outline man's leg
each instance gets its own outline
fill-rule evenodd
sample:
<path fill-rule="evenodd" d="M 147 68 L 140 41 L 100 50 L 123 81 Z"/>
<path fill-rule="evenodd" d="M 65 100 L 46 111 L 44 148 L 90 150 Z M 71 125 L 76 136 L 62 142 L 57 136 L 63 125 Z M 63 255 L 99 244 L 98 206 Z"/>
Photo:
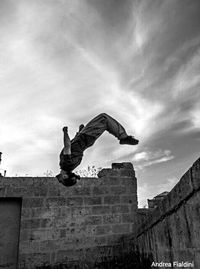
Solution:
<path fill-rule="evenodd" d="M 121 139 L 127 137 L 127 134 L 123 126 L 117 121 L 107 114 L 105 113 L 101 113 L 93 119 L 82 129 L 80 133 L 83 133 L 89 136 L 95 137 L 96 139 L 105 131 L 107 131 L 114 136 L 120 140 Z"/>
<path fill-rule="evenodd" d="M 105 113 L 101 113 L 96 117 L 89 122 L 79 133 L 80 134 L 85 134 L 87 139 L 86 138 L 85 145 L 83 150 L 84 150 L 89 147 L 92 146 L 97 139 L 105 130 L 107 131 L 116 137 L 120 142 L 120 144 L 125 144 L 134 145 L 138 144 L 138 140 L 137 140 L 131 136 L 128 136 L 123 126 L 117 121 L 110 116 Z M 72 145 L 74 141 L 80 138 L 78 134 L 72 141 Z"/>

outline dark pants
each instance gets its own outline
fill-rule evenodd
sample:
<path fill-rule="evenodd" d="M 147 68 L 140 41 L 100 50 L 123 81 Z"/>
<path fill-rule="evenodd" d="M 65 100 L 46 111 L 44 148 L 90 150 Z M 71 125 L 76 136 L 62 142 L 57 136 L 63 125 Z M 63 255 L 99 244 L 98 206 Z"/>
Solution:
<path fill-rule="evenodd" d="M 81 134 L 83 134 L 89 137 L 86 141 L 84 150 L 93 145 L 98 138 L 102 135 L 104 131 L 107 131 L 114 136 L 119 140 L 126 137 L 128 135 L 127 134 L 123 126 L 117 121 L 110 116 L 105 113 L 101 113 L 90 121 L 76 136 L 72 141 L 72 143 L 78 139 L 81 139 Z"/>
<path fill-rule="evenodd" d="M 92 146 L 95 142 L 101 135 L 104 131 L 107 131 L 114 136 L 119 140 L 126 137 L 127 135 L 126 131 L 125 130 L 122 125 L 110 116 L 104 113 L 102 113 L 93 119 L 78 133 L 76 135 L 71 141 L 71 156 L 64 156 L 62 151 L 60 155 L 60 168 L 66 171 L 71 171 L 75 169 L 81 162 L 83 155 L 84 150 Z"/>

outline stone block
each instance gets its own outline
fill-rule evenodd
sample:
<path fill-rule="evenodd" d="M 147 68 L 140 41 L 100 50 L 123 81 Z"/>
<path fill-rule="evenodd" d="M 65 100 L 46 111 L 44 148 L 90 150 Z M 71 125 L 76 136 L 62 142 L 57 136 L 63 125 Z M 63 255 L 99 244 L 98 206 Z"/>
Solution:
<path fill-rule="evenodd" d="M 7 188 L 7 192 L 6 194 L 9 198 L 9 196 L 12 197 L 34 197 L 33 193 L 32 192 L 31 188 L 23 187 L 25 186 L 21 187 L 13 187 L 9 186 L 11 187 Z"/>
<path fill-rule="evenodd" d="M 102 204 L 102 198 L 100 197 L 84 197 L 84 204 L 87 205 L 95 205 Z"/>
<path fill-rule="evenodd" d="M 134 223 L 136 220 L 137 215 L 135 214 L 122 214 L 122 223 Z"/>
<path fill-rule="evenodd" d="M 79 206 L 83 204 L 83 198 L 81 197 L 70 197 L 65 199 L 67 200 L 66 204 L 68 206 Z"/>
<path fill-rule="evenodd" d="M 54 227 L 54 225 L 56 221 L 57 220 L 53 217 L 54 218 L 45 218 L 47 219 L 44 218 L 40 219 L 40 227 L 43 228 L 50 228 Z"/>
<path fill-rule="evenodd" d="M 86 225 L 97 225 L 102 224 L 102 216 L 86 216 L 84 223 Z"/>
<path fill-rule="evenodd" d="M 57 228 L 66 228 L 70 226 L 70 224 L 74 223 L 74 219 L 71 215 L 69 216 L 63 217 L 59 217 L 55 219 L 54 220 L 54 227 Z"/>
<path fill-rule="evenodd" d="M 112 226 L 112 232 L 114 233 L 121 234 L 125 234 L 131 232 L 131 228 L 130 224 L 115 224 L 113 225 Z"/>
<path fill-rule="evenodd" d="M 44 199 L 42 198 L 23 198 L 22 202 L 22 206 L 25 208 L 33 208 L 42 207 L 44 203 Z"/>
<path fill-rule="evenodd" d="M 161 207 L 157 207 L 152 211 L 152 215 L 148 217 L 147 226 L 148 228 L 148 226 L 153 224 L 158 221 L 158 220 L 162 218 L 163 214 L 162 209 Z"/>
<path fill-rule="evenodd" d="M 124 162 L 122 163 L 112 163 L 112 169 L 128 169 L 129 171 L 129 169 L 133 170 L 133 164 L 129 162 Z"/>
<path fill-rule="evenodd" d="M 176 206 L 182 201 L 188 197 L 186 196 L 188 196 L 192 193 L 193 189 L 191 178 L 191 173 L 189 169 L 182 177 L 178 183 L 175 186 L 169 193 L 167 196 L 168 196 L 169 201 L 169 205 L 170 209 L 174 208 Z"/>
<path fill-rule="evenodd" d="M 181 178 L 177 185 L 178 186 L 180 190 L 180 194 L 179 196 L 180 200 L 183 200 L 190 195 L 193 191 L 192 181 L 192 177 L 191 170 L 188 170 Z"/>
<path fill-rule="evenodd" d="M 106 224 L 110 224 L 121 223 L 121 215 L 119 214 L 110 214 L 108 215 L 104 215 L 103 218 L 103 223 Z"/>
<path fill-rule="evenodd" d="M 21 228 L 24 229 L 30 229 L 39 228 L 40 226 L 40 219 L 27 219 L 29 220 L 25 219 L 27 220 L 21 220 Z"/>
<path fill-rule="evenodd" d="M 130 169 L 120 169 L 120 176 L 125 177 L 129 177 L 134 178 L 135 176 L 135 171 Z"/>
<path fill-rule="evenodd" d="M 92 225 L 87 225 L 89 226 L 86 226 L 84 233 L 85 234 L 91 238 L 92 237 L 96 236 L 96 226 Z"/>
<path fill-rule="evenodd" d="M 78 261 L 80 259 L 81 255 L 81 251 L 73 250 L 75 249 L 70 249 L 66 250 L 61 250 L 57 251 L 57 260 L 63 263 L 67 262 L 68 263 L 70 261 Z"/>
<path fill-rule="evenodd" d="M 62 238 L 66 238 L 66 229 L 60 229 L 60 236 L 61 240 Z"/>
<path fill-rule="evenodd" d="M 125 195 L 121 196 L 121 203 L 124 204 L 136 204 L 137 202 L 137 196 L 135 195 Z"/>
<path fill-rule="evenodd" d="M 125 186 L 111 186 L 110 190 L 111 194 L 119 195 L 120 194 L 126 194 L 126 190 L 127 191 Z"/>
<path fill-rule="evenodd" d="M 200 189 L 200 159 L 198 159 L 193 165 L 191 169 L 192 184 L 194 189 L 195 190 L 196 190 Z"/>
<path fill-rule="evenodd" d="M 48 187 L 45 185 L 39 185 L 41 186 L 36 186 L 30 189 L 32 190 L 32 195 L 35 196 L 47 196 L 48 191 Z"/>
<path fill-rule="evenodd" d="M 160 208 L 162 209 L 163 213 L 165 213 L 169 211 L 170 207 L 170 199 L 168 195 L 166 195 L 163 200 L 162 200 L 160 204 Z"/>
<path fill-rule="evenodd" d="M 105 168 L 107 169 L 103 169 L 98 173 L 98 177 L 100 178 L 105 177 L 115 177 L 119 176 L 119 171 L 118 170 L 114 170 L 109 168 Z"/>
<path fill-rule="evenodd" d="M 40 241 L 49 240 L 56 240 L 60 238 L 60 229 L 54 228 L 55 229 L 49 228 L 51 229 L 32 229 L 30 234 L 29 235 L 29 240 L 36 240 Z"/>
<path fill-rule="evenodd" d="M 60 190 L 60 195 L 58 196 L 65 197 L 72 197 L 73 195 L 72 196 L 72 191 L 78 183 L 75 185 L 70 187 L 66 187 L 60 184 L 59 188 Z"/>
<path fill-rule="evenodd" d="M 200 249 L 196 249 L 194 253 L 194 263 L 195 267 L 193 268 L 197 267 L 195 268 L 200 268 Z"/>
<path fill-rule="evenodd" d="M 19 260 L 19 268 L 35 268 L 40 266 L 44 266 L 46 264 L 50 264 L 50 253 L 41 253 L 38 251 L 34 253 L 21 254 Z"/>
<path fill-rule="evenodd" d="M 109 225 L 98 225 L 96 228 L 95 234 L 98 235 L 106 235 L 110 233 L 111 231 L 111 226 Z"/>
<path fill-rule="evenodd" d="M 132 191 L 136 193 L 137 189 L 137 181 L 135 177 L 120 177 L 120 183 L 122 186 L 126 186 L 127 190 L 128 188 L 132 188 Z"/>
<path fill-rule="evenodd" d="M 97 269 L 94 266 L 94 262 L 97 263 L 98 263 L 99 258 L 103 256 L 101 255 L 99 245 L 97 248 L 97 246 L 95 247 L 90 247 L 89 249 L 89 247 L 85 249 L 85 258 L 87 262 L 87 267 L 85 268 L 92 268 L 90 269 L 94 268 Z"/>
<path fill-rule="evenodd" d="M 62 215 L 61 209 L 62 211 L 63 207 L 48 207 L 44 206 L 44 207 L 33 208 L 29 210 L 31 210 L 31 217 L 34 218 L 46 219 L 50 218 L 54 218 L 54 219 Z"/>
<path fill-rule="evenodd" d="M 71 207 L 64 209 L 66 208 L 62 208 L 62 210 L 67 210 L 69 209 L 70 211 L 71 209 L 71 215 L 73 216 L 77 216 L 79 215 L 83 216 L 90 215 L 94 212 L 92 212 L 92 207 L 90 206 L 78 207 L 74 206 L 76 207 L 73 207 L 69 208 Z M 66 215 L 65 213 L 63 216 L 69 215 L 70 213 L 67 213 L 68 212 L 66 211 Z"/>
<path fill-rule="evenodd" d="M 54 196 L 52 197 L 59 196 L 60 196 L 61 193 L 61 189 L 58 187 L 53 185 L 49 185 L 51 186 L 48 186 L 48 196 Z"/>
<path fill-rule="evenodd" d="M 94 243 L 98 245 L 96 246 L 101 245 L 105 245 L 107 242 L 107 235 L 103 236 L 102 235 L 100 236 L 96 236 L 92 239 L 94 239 Z"/>
<path fill-rule="evenodd" d="M 83 183 L 86 185 L 89 185 L 91 188 L 95 186 L 100 187 L 105 186 L 105 187 L 109 186 L 110 182 L 109 184 L 109 178 L 107 177 L 103 177 L 101 178 L 95 178 L 92 182 L 91 180 L 87 182 L 89 183 L 85 184 L 87 183 Z"/>
<path fill-rule="evenodd" d="M 21 229 L 20 234 L 20 242 L 27 241 L 29 240 L 30 232 L 30 231 L 23 229 Z"/>
<path fill-rule="evenodd" d="M 200 158 L 199 158 L 193 163 L 192 167 L 196 170 L 200 170 Z"/>
<path fill-rule="evenodd" d="M 41 253 L 46 252 L 50 252 L 55 251 L 60 248 L 61 244 L 61 240 L 43 240 L 45 241 L 41 241 L 40 244 L 39 249 Z"/>
<path fill-rule="evenodd" d="M 105 196 L 103 202 L 105 204 L 119 204 L 120 202 L 120 197 L 118 196 Z"/>
<path fill-rule="evenodd" d="M 83 196 L 92 194 L 91 193 L 91 191 L 90 187 L 80 186 L 76 186 L 78 187 L 73 188 L 71 192 L 71 194 L 75 196 L 78 195 Z"/>
<path fill-rule="evenodd" d="M 67 203 L 67 198 L 63 197 L 49 197 L 51 198 L 47 198 L 46 201 L 46 206 L 49 207 L 57 207 L 69 205 Z"/>
<path fill-rule="evenodd" d="M 92 191 L 92 195 L 98 195 L 107 194 L 111 191 L 110 190 L 109 186 L 94 186 Z"/>
<path fill-rule="evenodd" d="M 32 216 L 31 209 L 29 208 L 22 208 L 21 213 L 21 215 L 22 219 L 29 218 L 33 217 Z"/>
<path fill-rule="evenodd" d="M 52 251 L 51 249 L 50 256 L 50 264 L 53 265 L 56 263 L 56 252 L 52 252 Z"/>
<path fill-rule="evenodd" d="M 37 242 L 33 240 L 34 241 L 23 241 L 20 245 L 20 252 L 24 254 L 26 253 L 28 254 L 38 252 L 38 251 L 40 248 L 40 242 L 37 241 Z"/>
<path fill-rule="evenodd" d="M 136 182 L 132 181 L 132 182 L 133 183 L 129 184 L 124 183 L 126 184 L 123 184 L 121 185 L 126 187 L 126 193 L 124 194 L 129 195 L 136 195 L 137 197 L 137 186 Z"/>
<path fill-rule="evenodd" d="M 0 186 L 0 197 L 4 197 L 6 194 L 6 187 L 4 186 Z"/>
<path fill-rule="evenodd" d="M 92 214 L 95 215 L 102 215 L 110 213 L 111 210 L 109 206 L 92 206 Z"/>
<path fill-rule="evenodd" d="M 115 185 L 120 185 L 121 181 L 121 178 L 119 177 L 109 177 L 109 184 L 110 186 Z"/>
<path fill-rule="evenodd" d="M 138 204 L 137 201 L 133 203 L 132 203 L 130 207 L 130 211 L 131 213 L 135 213 L 136 212 L 138 208 Z"/>
<path fill-rule="evenodd" d="M 114 213 L 128 213 L 129 211 L 129 206 L 127 205 L 114 205 L 113 207 L 112 205 L 111 212 Z"/>
<path fill-rule="evenodd" d="M 124 235 L 120 234 L 109 234 L 111 235 L 107 235 L 107 245 L 112 246 L 113 246 L 119 243 L 120 242 L 122 242 Z"/>
<path fill-rule="evenodd" d="M 187 228 L 188 238 L 190 242 L 190 246 L 196 249 L 200 249 L 200 206 L 200 193 L 198 192 L 194 194 L 188 202 L 183 205 L 184 207 L 185 216 L 185 220 L 187 224 Z"/>

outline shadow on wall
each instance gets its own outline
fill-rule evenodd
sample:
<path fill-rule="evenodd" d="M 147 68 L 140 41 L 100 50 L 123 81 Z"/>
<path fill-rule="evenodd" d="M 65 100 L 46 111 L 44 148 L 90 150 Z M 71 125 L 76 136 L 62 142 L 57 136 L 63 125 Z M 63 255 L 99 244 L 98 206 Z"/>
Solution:
<path fill-rule="evenodd" d="M 99 255 L 94 263 L 90 263 L 87 261 L 66 261 L 62 263 L 56 264 L 52 266 L 50 265 L 44 265 L 36 267 L 36 269 L 92 269 L 148 269 L 152 268 L 151 266 L 153 258 L 151 257 L 145 258 L 147 257 L 142 257 L 139 253 L 135 251 L 135 246 L 132 241 L 127 241 L 127 238 L 125 244 L 121 243 L 119 246 L 101 246 L 98 248 L 99 252 Z M 129 247 L 125 248 L 125 245 Z M 125 249 L 126 253 L 123 253 Z"/>

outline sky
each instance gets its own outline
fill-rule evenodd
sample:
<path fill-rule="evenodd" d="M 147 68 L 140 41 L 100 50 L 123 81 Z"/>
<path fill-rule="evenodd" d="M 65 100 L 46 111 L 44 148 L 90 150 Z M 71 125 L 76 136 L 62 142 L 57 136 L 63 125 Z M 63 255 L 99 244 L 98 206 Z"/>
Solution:
<path fill-rule="evenodd" d="M 7 176 L 44 176 L 50 173 L 55 176 L 59 171 L 58 159 L 62 146 L 62 127 L 68 125 L 69 135 L 73 137 L 81 123 L 85 124 L 101 112 L 109 114 L 120 122 L 128 132 L 141 141 L 137 146 L 120 145 L 114 137 L 105 132 L 94 145 L 85 152 L 82 164 L 78 169 L 87 169 L 88 165 L 97 167 L 111 167 L 112 162 L 132 162 L 135 170 L 138 184 L 138 194 L 139 206 L 144 207 L 147 200 L 164 191 L 170 191 L 180 178 L 200 155 L 200 0 L 194 0 L 81 0 L 27 0 L 0 0 L 0 120 L 1 124 L 0 141 L 0 150 L 3 154 L 0 168 L 7 171 Z"/>

